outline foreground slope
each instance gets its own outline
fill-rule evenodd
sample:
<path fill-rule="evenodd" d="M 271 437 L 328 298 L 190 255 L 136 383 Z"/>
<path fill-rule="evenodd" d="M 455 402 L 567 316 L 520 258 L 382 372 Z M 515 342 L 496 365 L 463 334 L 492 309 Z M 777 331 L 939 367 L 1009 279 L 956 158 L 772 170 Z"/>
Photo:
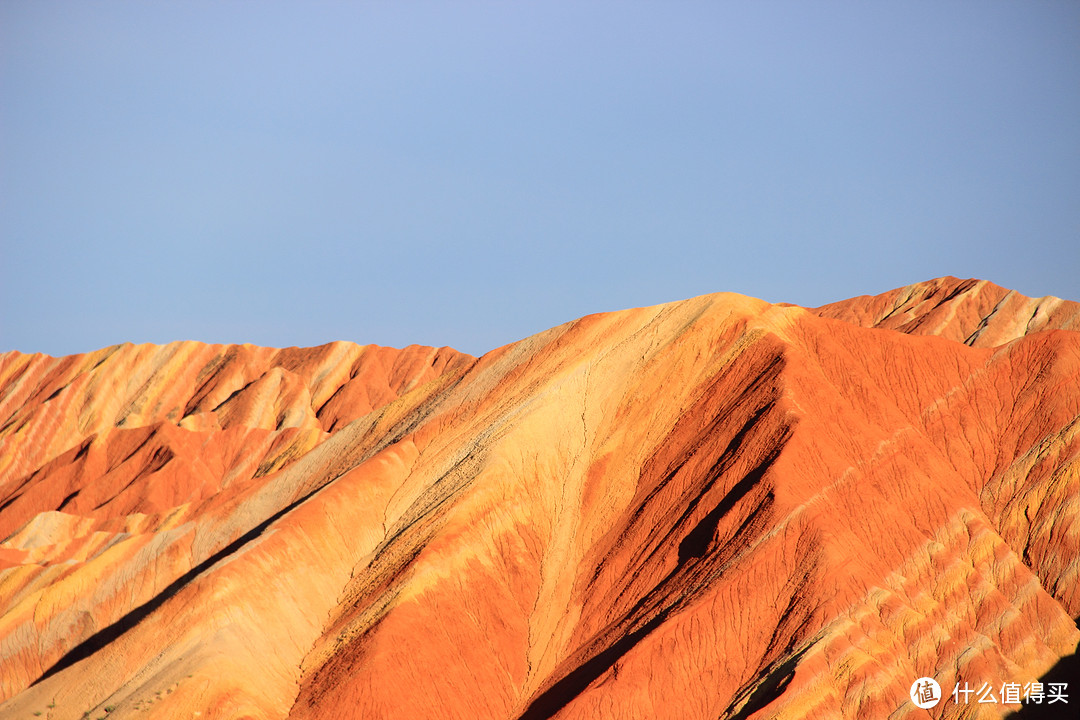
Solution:
<path fill-rule="evenodd" d="M 912 679 L 932 675 L 943 685 L 1034 681 L 1078 646 L 1080 608 L 1080 336 L 1076 303 L 1029 300 L 987 284 L 948 278 L 809 311 L 726 294 L 583 318 L 474 359 L 448 350 L 363 348 L 346 344 L 287 351 L 199 345 L 127 346 L 64 359 L 6 354 L 0 368 L 0 625 L 0 714 L 109 717 L 394 718 L 759 718 L 1000 717 L 1007 705 L 913 707 L 907 695 Z"/>

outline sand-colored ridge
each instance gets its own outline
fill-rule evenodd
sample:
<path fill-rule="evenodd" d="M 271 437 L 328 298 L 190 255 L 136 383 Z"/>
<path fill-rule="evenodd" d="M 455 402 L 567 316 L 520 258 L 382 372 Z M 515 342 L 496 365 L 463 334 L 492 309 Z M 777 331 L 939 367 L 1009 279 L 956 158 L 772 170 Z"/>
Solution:
<path fill-rule="evenodd" d="M 657 306 L 586 316 L 474 359 L 446 348 L 394 349 L 338 343 L 308 349 L 186 344 L 119 346 L 68 358 L 4 353 L 0 364 L 0 717 L 395 718 L 590 719 L 1003 717 L 1017 706 L 959 706 L 949 701 L 927 714 L 907 699 L 912 679 L 929 674 L 949 692 L 955 683 L 1034 681 L 1078 647 L 1080 606 L 1080 305 L 1055 298 L 1030 299 L 983 281 L 945 278 L 809 310 L 725 293 Z"/>

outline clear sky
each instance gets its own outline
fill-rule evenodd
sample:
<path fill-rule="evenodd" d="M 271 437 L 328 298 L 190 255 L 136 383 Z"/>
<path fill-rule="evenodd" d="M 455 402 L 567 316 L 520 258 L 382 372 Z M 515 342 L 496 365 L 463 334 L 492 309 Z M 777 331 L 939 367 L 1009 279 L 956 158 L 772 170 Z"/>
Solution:
<path fill-rule="evenodd" d="M 1076 2 L 934 2 L 291 2 L 6 2 L 0 5 L 0 350 L 70 354 L 125 341 L 161 343 L 179 339 L 289 346 L 343 340 L 388 345 L 448 345 L 477 354 L 585 314 L 727 291 L 811 306 L 944 275 L 985 278 L 1027 294 L 1080 299 L 1080 3 Z"/>

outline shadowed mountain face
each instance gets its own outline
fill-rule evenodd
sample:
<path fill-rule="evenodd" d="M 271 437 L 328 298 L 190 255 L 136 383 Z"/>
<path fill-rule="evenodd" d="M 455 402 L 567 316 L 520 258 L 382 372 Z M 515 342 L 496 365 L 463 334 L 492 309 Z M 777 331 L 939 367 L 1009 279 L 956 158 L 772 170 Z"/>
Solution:
<path fill-rule="evenodd" d="M 1076 651 L 1080 610 L 1080 305 L 1054 298 L 1029 299 L 984 282 L 946 278 L 810 310 L 726 294 L 583 318 L 475 358 L 444 348 L 389 349 L 343 343 L 289 350 L 190 343 L 115 347 L 66 359 L 7 352 L 0 362 L 0 716 L 265 718 L 660 719 L 1005 717 L 1021 705 L 953 703 L 953 686 L 1035 681 Z M 908 687 L 921 675 L 936 678 L 947 698 L 930 711 L 912 705 Z"/>

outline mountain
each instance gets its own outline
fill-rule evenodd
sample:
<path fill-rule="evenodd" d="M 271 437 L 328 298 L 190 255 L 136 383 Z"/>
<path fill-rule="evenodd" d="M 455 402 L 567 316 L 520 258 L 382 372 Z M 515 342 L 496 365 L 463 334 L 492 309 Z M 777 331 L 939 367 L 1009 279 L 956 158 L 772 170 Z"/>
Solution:
<path fill-rule="evenodd" d="M 0 358 L 0 717 L 616 719 L 1003 717 L 1020 705 L 953 702 L 954 686 L 1034 682 L 1075 655 L 1080 632 L 1080 304 L 1052 298 L 1030 299 L 982 281 L 945 278 L 809 310 L 727 293 L 585 317 L 475 358 L 446 348 L 392 349 L 343 343 L 286 350 L 193 343 L 119 346 L 63 358 L 8 352 Z M 914 707 L 908 688 L 923 675 L 937 679 L 946 698 L 930 711 Z"/>

